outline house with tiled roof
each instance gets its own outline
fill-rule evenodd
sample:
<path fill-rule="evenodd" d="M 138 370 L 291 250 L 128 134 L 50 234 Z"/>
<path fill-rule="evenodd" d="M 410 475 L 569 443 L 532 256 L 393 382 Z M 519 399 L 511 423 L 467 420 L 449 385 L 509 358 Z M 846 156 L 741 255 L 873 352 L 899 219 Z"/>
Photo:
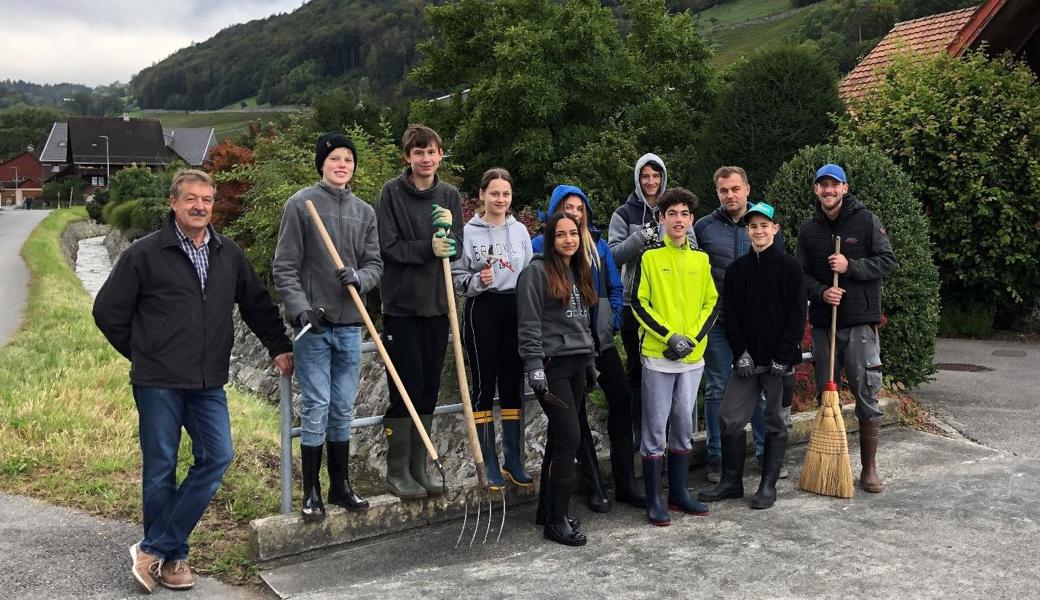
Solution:
<path fill-rule="evenodd" d="M 924 60 L 944 52 L 957 57 L 969 50 L 984 47 L 988 53 L 995 54 L 1010 52 L 1025 61 L 1036 72 L 1040 73 L 1040 11 L 1037 0 L 988 0 L 981 5 L 898 23 L 853 70 L 844 77 L 838 86 L 839 95 L 845 102 L 863 96 L 878 83 L 895 56 L 905 54 L 914 59 Z"/>
<path fill-rule="evenodd" d="M 107 187 L 110 175 L 129 165 L 146 166 L 155 170 L 163 169 L 177 159 L 195 167 L 202 165 L 216 141 L 213 128 L 163 128 L 157 119 L 132 119 L 125 116 L 121 118 L 99 117 L 74 117 L 65 122 L 54 123 L 39 159 L 47 179 L 75 175 L 83 178 L 90 188 Z"/>
<path fill-rule="evenodd" d="M 6 161 L 0 163 L 0 203 L 6 206 L 13 205 L 21 205 L 26 197 L 38 198 L 42 195 L 43 175 L 41 163 L 32 152 L 26 151 Z"/>

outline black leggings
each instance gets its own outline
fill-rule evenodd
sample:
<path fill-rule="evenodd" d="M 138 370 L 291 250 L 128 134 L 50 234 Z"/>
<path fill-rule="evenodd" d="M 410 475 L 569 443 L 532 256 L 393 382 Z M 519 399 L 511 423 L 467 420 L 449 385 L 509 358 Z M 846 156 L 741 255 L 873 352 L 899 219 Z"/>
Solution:
<path fill-rule="evenodd" d="M 545 360 L 545 368 L 549 390 L 565 407 L 540 397 L 539 401 L 548 420 L 547 436 L 542 470 L 548 469 L 550 481 L 555 485 L 569 485 L 574 479 L 574 463 L 580 439 L 579 420 L 579 413 L 584 411 L 584 393 L 587 355 L 551 357 Z"/>
<path fill-rule="evenodd" d="M 632 399 L 619 354 L 616 348 L 612 347 L 600 352 L 596 358 L 596 365 L 599 375 L 597 382 L 603 391 L 608 405 L 608 417 L 607 422 L 608 436 L 612 438 L 616 436 L 631 435 L 632 427 Z"/>
<path fill-rule="evenodd" d="M 502 409 L 521 409 L 523 393 L 523 365 L 519 353 L 516 299 L 515 295 L 486 292 L 477 296 L 467 298 L 464 309 L 462 336 L 471 372 L 471 394 L 475 411 L 492 411 L 497 386 Z"/>
<path fill-rule="evenodd" d="M 433 414 L 439 391 L 441 374 L 446 353 L 449 323 L 447 314 L 433 317 L 407 317 L 384 315 L 383 320 L 384 329 L 382 337 L 388 353 L 418 414 L 423 415 Z M 389 405 L 384 416 L 388 418 L 407 418 L 409 414 L 391 377 L 387 371 Z"/>

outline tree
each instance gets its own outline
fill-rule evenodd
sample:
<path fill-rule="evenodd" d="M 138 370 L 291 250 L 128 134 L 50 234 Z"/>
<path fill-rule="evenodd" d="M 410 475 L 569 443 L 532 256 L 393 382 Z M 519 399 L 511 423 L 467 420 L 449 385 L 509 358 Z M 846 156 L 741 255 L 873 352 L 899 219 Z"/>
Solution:
<path fill-rule="evenodd" d="M 0 162 L 4 161 L 26 151 L 29 146 L 38 151 L 42 149 L 54 122 L 62 119 L 61 113 L 54 109 L 39 107 L 23 107 L 4 110 L 0 110 Z"/>
<path fill-rule="evenodd" d="M 815 171 L 821 165 L 832 162 L 843 165 L 848 175 L 852 192 L 880 218 L 889 235 L 899 266 L 882 286 L 882 306 L 885 322 L 881 337 L 882 357 L 886 379 L 913 387 L 929 380 L 934 371 L 933 359 L 938 321 L 939 279 L 931 256 L 928 221 L 914 192 L 911 178 L 892 162 L 886 153 L 860 146 L 821 145 L 804 149 L 781 167 L 767 189 L 767 197 L 776 209 L 789 253 L 795 251 L 798 225 L 813 214 L 816 198 L 812 190 Z"/>
<path fill-rule="evenodd" d="M 960 59 L 944 55 L 922 64 L 903 57 L 887 73 L 884 81 L 865 98 L 851 104 L 851 115 L 838 124 L 841 141 L 868 145 L 886 154 L 912 175 L 912 186 L 930 216 L 935 245 L 935 259 L 941 273 L 944 303 L 970 309 L 996 310 L 1006 318 L 1022 312 L 1026 302 L 1032 303 L 1040 292 L 1040 237 L 1036 236 L 1040 215 L 1040 92 L 1035 75 L 1023 64 L 1006 57 L 991 60 L 981 53 L 972 53 Z"/>
<path fill-rule="evenodd" d="M 747 171 L 751 180 L 753 196 L 761 200 L 764 184 L 772 179 L 778 168 L 801 148 L 827 141 L 833 129 L 831 122 L 832 115 L 843 110 L 836 89 L 836 71 L 817 53 L 802 47 L 787 46 L 757 52 L 731 67 L 716 107 L 705 129 L 702 145 L 707 150 L 698 170 L 697 189 L 703 190 L 706 199 L 715 197 L 712 174 L 719 165 L 739 165 Z"/>
<path fill-rule="evenodd" d="M 116 204 L 129 200 L 144 198 L 163 197 L 168 196 L 168 189 L 162 189 L 160 178 L 147 167 L 132 165 L 118 171 L 111 176 L 110 184 L 108 189 L 110 202 Z"/>

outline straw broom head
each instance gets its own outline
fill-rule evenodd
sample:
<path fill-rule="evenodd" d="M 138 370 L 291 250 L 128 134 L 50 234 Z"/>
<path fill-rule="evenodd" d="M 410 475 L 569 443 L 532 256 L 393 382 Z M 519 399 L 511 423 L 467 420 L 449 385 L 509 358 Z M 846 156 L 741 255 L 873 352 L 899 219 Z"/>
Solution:
<path fill-rule="evenodd" d="M 822 398 L 822 405 L 817 413 L 799 483 L 801 489 L 817 494 L 842 498 L 851 498 L 853 494 L 853 479 L 844 419 L 841 410 L 836 382 L 829 381 L 825 386 Z"/>

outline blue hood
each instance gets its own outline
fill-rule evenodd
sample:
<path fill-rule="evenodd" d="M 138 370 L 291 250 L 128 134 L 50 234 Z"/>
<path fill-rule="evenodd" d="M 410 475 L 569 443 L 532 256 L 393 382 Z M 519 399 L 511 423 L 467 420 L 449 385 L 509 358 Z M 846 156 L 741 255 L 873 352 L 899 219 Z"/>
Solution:
<path fill-rule="evenodd" d="M 566 197 L 573 194 L 579 196 L 585 204 L 586 215 L 586 219 L 591 219 L 592 213 L 591 203 L 586 195 L 580 188 L 570 185 L 562 184 L 555 187 L 551 194 L 546 212 L 538 211 L 537 215 L 540 221 L 545 222 L 549 215 L 553 214 L 561 201 Z"/>

